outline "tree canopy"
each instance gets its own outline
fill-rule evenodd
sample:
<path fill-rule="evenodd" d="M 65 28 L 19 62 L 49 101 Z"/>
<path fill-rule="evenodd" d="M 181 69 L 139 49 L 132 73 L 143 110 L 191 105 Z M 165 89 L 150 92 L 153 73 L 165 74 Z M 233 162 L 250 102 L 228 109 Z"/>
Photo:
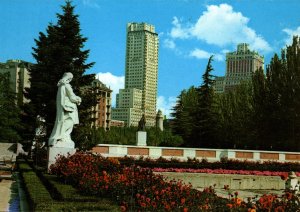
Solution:
<path fill-rule="evenodd" d="M 205 73 L 203 75 L 203 83 L 195 92 L 193 87 L 187 90 L 182 91 L 178 98 L 177 103 L 173 110 L 173 116 L 174 118 L 172 128 L 173 132 L 181 136 L 184 140 L 184 145 L 196 147 L 229 148 L 292 151 L 300 151 L 300 37 L 294 37 L 293 43 L 282 50 L 281 55 L 275 54 L 267 68 L 265 74 L 263 69 L 259 69 L 254 72 L 252 76 L 252 80 L 243 82 L 233 90 L 220 94 L 215 94 L 212 87 L 213 81 L 211 61 L 210 57 Z M 197 103 L 191 103 L 195 98 L 194 92 L 198 94 Z M 189 129 L 193 129 L 191 133 Z"/>
<path fill-rule="evenodd" d="M 62 14 L 57 14 L 57 18 L 58 20 L 56 24 L 50 23 L 47 28 L 45 33 L 41 32 L 40 31 L 38 39 L 35 39 L 36 46 L 33 49 L 33 56 L 37 62 L 30 70 L 30 79 L 31 87 L 27 89 L 25 95 L 30 101 L 29 106 L 28 104 L 26 114 L 35 119 L 39 116 L 45 121 L 46 135 L 47 139 L 52 130 L 55 121 L 56 113 L 56 101 L 57 83 L 65 72 L 71 72 L 74 77 L 71 84 L 75 93 L 82 98 L 82 103 L 79 107 L 80 120 L 82 127 L 91 124 L 87 114 L 96 101 L 92 101 L 90 100 L 96 98 L 92 91 L 88 89 L 83 89 L 91 84 L 94 79 L 94 74 L 85 74 L 86 70 L 92 67 L 94 63 L 87 63 L 86 61 L 88 58 L 89 50 L 84 49 L 84 44 L 88 39 L 82 36 L 78 16 L 73 13 L 75 8 L 70 1 L 66 1 L 65 5 L 62 8 Z M 34 119 L 32 123 L 37 123 Z"/>
<path fill-rule="evenodd" d="M 20 110 L 18 106 L 17 107 L 17 102 L 16 93 L 14 93 L 11 89 L 10 83 L 9 79 L 10 75 L 9 73 L 3 73 L 5 74 L 0 74 L 0 118 L 0 142 L 5 142 L 12 143 L 20 141 L 21 137 L 20 138 L 19 132 L 22 127 L 21 121 L 20 118 Z"/>

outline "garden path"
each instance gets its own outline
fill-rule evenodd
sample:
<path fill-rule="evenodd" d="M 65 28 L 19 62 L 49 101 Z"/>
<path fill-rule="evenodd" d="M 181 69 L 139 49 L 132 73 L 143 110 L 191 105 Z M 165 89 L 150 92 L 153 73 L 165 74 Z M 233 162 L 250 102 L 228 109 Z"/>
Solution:
<path fill-rule="evenodd" d="M 10 180 L 4 179 L 0 181 L 0 192 L 1 196 L 0 201 L 0 211 L 9 211 L 9 203 L 11 196 L 11 186 L 13 182 L 12 180 Z"/>

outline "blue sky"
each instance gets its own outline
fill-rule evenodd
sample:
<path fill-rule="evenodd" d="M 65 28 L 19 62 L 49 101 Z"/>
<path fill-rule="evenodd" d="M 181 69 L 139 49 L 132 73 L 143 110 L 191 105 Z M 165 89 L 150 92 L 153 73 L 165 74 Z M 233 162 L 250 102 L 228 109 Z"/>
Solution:
<path fill-rule="evenodd" d="M 90 49 L 90 56 L 87 62 L 96 62 L 95 66 L 88 71 L 88 73 L 97 73 L 97 77 L 113 89 L 115 95 L 124 85 L 124 77 L 126 26 L 127 22 L 146 22 L 154 25 L 160 40 L 159 53 L 158 92 L 158 108 L 163 110 L 164 114 L 169 114 L 171 108 L 174 104 L 177 97 L 183 89 L 187 89 L 193 85 L 198 87 L 201 83 L 201 78 L 207 64 L 208 57 L 213 54 L 215 55 L 213 63 L 214 74 L 220 76 L 225 74 L 225 52 L 236 50 L 236 45 L 241 42 L 249 43 L 251 48 L 265 57 L 265 64 L 268 64 L 274 53 L 280 53 L 281 49 L 290 43 L 292 35 L 300 35 L 300 4 L 298 0 L 231 0 L 225 1 L 213 0 L 74 0 L 75 12 L 79 17 L 83 36 L 88 38 L 84 49 Z M 40 31 L 44 32 L 50 22 L 56 23 L 56 13 L 62 13 L 60 6 L 64 4 L 64 0 L 0 0 L 0 62 L 4 62 L 9 59 L 20 59 L 31 62 L 35 62 L 31 55 L 34 42 Z"/>

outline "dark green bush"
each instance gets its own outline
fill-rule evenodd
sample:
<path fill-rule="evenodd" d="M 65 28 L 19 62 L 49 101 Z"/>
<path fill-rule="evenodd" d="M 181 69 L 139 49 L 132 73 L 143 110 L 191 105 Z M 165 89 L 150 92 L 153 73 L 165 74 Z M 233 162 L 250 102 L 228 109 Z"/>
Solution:
<path fill-rule="evenodd" d="M 53 203 L 42 203 L 38 205 L 37 206 L 35 210 L 36 211 L 44 212 L 45 211 L 55 212 L 59 211 L 64 212 L 75 212 L 79 211 L 81 212 L 98 211 L 105 212 L 103 211 L 112 212 L 119 212 L 120 210 L 118 206 L 114 206 L 108 203 L 102 202 L 57 202 Z"/>
<path fill-rule="evenodd" d="M 25 172 L 21 172 L 21 176 L 22 176 L 25 187 L 25 191 L 26 191 L 29 204 L 32 210 L 36 210 L 35 209 L 40 203 L 44 203 L 45 202 L 50 205 L 51 204 L 53 204 L 53 201 L 50 194 L 44 186 L 40 180 L 33 171 L 29 171 Z M 43 211 L 48 211 L 46 207 Z"/>
<path fill-rule="evenodd" d="M 32 169 L 26 161 L 22 160 L 17 162 L 17 166 L 20 172 L 21 170 L 21 172 L 28 171 L 32 171 Z"/>
<path fill-rule="evenodd" d="M 101 200 L 103 200 L 98 197 L 94 196 L 89 196 L 81 195 L 78 190 L 71 185 L 63 183 L 58 177 L 53 175 L 45 174 L 44 176 L 55 189 L 60 193 L 62 202 L 63 201 L 71 201 L 88 202 L 86 201 L 92 202 L 96 202 Z"/>
<path fill-rule="evenodd" d="M 203 169 L 207 168 L 212 169 L 217 169 L 240 170 L 245 170 L 268 171 L 279 171 L 288 172 L 292 170 L 298 172 L 300 171 L 300 163 L 294 162 L 287 162 L 283 163 L 274 161 L 267 161 L 263 162 L 253 161 L 246 161 L 248 160 L 243 161 L 227 159 L 223 159 L 217 162 L 209 162 L 206 160 L 188 159 L 188 161 L 180 161 L 176 159 L 171 159 L 159 158 L 155 160 L 147 158 L 141 157 L 137 159 L 130 157 L 119 158 L 120 164 L 128 166 L 134 164 L 138 165 L 142 167 L 153 168 L 180 168 L 199 169 Z"/>

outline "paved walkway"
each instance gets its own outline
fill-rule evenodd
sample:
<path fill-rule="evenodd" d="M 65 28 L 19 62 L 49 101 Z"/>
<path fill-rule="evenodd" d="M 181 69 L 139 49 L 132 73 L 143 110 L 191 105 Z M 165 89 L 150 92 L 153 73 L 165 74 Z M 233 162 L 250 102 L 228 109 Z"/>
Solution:
<path fill-rule="evenodd" d="M 0 192 L 1 196 L 0 201 L 0 211 L 3 212 L 9 211 L 9 205 L 10 207 L 9 200 L 10 202 L 12 192 L 11 191 L 11 187 L 13 182 L 12 180 L 8 180 L 4 179 L 0 181 Z"/>

